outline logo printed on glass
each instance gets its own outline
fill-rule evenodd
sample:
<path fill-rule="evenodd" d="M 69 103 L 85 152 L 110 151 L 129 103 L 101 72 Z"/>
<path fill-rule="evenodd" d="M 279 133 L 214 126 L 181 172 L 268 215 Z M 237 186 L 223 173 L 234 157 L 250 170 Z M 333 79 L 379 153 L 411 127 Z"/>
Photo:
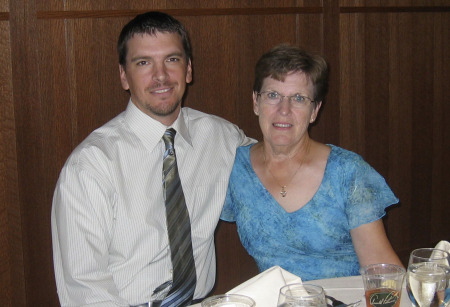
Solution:
<path fill-rule="evenodd" d="M 369 302 L 371 306 L 378 307 L 392 307 L 399 303 L 399 293 L 396 291 L 383 291 L 382 289 L 378 289 L 373 292 L 368 294 L 366 298 Z"/>

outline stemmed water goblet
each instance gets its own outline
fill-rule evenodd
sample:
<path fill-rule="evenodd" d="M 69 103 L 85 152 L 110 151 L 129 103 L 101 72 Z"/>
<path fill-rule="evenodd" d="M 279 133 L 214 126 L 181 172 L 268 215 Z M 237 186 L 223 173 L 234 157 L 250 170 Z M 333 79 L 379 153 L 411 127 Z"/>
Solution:
<path fill-rule="evenodd" d="M 449 287 L 450 271 L 450 256 L 448 252 L 442 250 L 430 248 L 420 248 L 411 252 L 408 265 L 406 286 L 408 295 L 414 307 L 431 307 L 446 306 L 446 291 L 450 291 Z"/>

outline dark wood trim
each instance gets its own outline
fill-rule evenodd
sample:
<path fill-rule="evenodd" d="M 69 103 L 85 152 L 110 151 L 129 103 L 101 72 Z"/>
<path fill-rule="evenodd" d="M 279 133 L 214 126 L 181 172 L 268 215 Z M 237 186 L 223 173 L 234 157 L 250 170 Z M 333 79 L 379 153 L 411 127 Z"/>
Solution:
<path fill-rule="evenodd" d="M 9 20 L 10 16 L 9 12 L 0 12 L 0 21 L 2 21 Z"/>
<path fill-rule="evenodd" d="M 340 7 L 340 13 L 401 13 L 410 12 L 408 13 L 415 12 L 419 13 L 436 12 L 450 12 L 450 6 L 401 6 L 399 7 Z"/>
<path fill-rule="evenodd" d="M 323 7 L 283 7 L 281 8 L 236 8 L 214 9 L 197 9 L 193 10 L 187 9 L 175 9 L 161 10 L 159 11 L 164 12 L 174 16 L 208 16 L 231 15 L 263 15 L 286 14 L 323 14 Z M 135 16 L 138 14 L 146 12 L 148 10 L 99 10 L 95 11 L 43 11 L 37 12 L 37 19 L 66 19 L 89 18 L 100 18 L 123 17 L 130 17 Z"/>

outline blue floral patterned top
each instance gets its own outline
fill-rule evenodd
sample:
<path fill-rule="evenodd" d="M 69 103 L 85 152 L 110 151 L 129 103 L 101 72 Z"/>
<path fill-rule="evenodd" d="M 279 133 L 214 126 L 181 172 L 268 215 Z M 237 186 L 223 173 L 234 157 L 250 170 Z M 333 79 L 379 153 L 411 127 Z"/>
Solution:
<path fill-rule="evenodd" d="M 359 265 L 349 230 L 382 218 L 385 214 L 385 208 L 399 201 L 386 183 L 383 177 L 377 172 L 357 154 L 330 144 L 331 150 L 320 187 L 311 200 L 296 212 L 288 213 L 283 209 L 262 184 L 253 169 L 250 160 L 250 146 L 238 148 L 230 180 L 224 208 L 220 219 L 231 222 L 236 222 L 240 240 L 248 252 L 255 260 L 261 272 L 276 264 L 305 280 L 359 275 Z"/>

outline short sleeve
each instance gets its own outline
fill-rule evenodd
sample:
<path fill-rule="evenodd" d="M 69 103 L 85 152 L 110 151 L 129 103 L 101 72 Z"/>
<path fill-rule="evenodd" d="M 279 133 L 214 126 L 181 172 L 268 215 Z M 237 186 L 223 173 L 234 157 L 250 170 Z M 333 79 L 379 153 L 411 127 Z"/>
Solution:
<path fill-rule="evenodd" d="M 384 178 L 366 162 L 359 156 L 355 154 L 355 156 L 352 167 L 349 167 L 350 171 L 348 185 L 348 190 L 346 202 L 346 212 L 348 219 L 350 230 L 364 224 L 370 223 L 379 219 L 385 215 L 385 209 L 391 205 L 398 203 L 398 199 L 387 184 Z"/>
<path fill-rule="evenodd" d="M 232 182 L 230 181 L 228 188 L 226 197 L 223 209 L 221 214 L 220 219 L 229 222 L 235 222 L 234 204 L 232 199 L 231 190 L 231 186 Z"/>

